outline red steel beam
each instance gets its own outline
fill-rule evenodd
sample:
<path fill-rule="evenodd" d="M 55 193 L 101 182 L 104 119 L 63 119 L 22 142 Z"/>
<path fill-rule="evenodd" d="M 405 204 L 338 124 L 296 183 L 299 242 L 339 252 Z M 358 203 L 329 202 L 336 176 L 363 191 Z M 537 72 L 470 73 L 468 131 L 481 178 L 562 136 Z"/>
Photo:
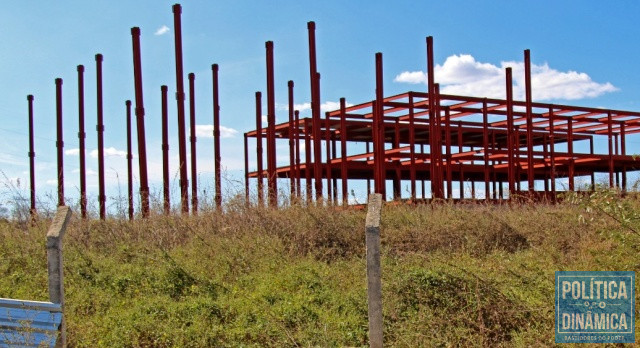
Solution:
<path fill-rule="evenodd" d="M 101 220 L 106 219 L 106 203 L 105 184 L 104 161 L 104 132 L 103 107 L 102 69 L 103 56 L 100 54 L 96 54 L 95 57 L 96 64 L 97 104 L 97 127 L 96 125 L 98 148 L 98 169 L 99 191 L 98 199 L 99 201 L 99 215 Z"/>
<path fill-rule="evenodd" d="M 485 199 L 489 199 L 490 195 L 489 176 L 489 149 L 488 144 L 489 140 L 488 127 L 488 115 L 487 104 L 486 99 L 483 103 L 483 142 L 484 172 L 485 194 Z"/>
<path fill-rule="evenodd" d="M 321 164 L 322 166 L 320 142 L 320 111 L 319 78 L 317 69 L 316 50 L 315 27 L 315 22 L 311 21 L 307 23 L 308 32 L 309 54 L 309 58 L 311 93 L 311 110 L 313 123 L 312 127 L 313 133 L 314 163 L 314 175 L 316 195 L 318 201 L 322 195 Z"/>
<path fill-rule="evenodd" d="M 126 108 L 126 121 L 127 143 L 127 178 L 128 184 L 127 188 L 128 198 L 128 214 L 129 220 L 133 220 L 134 216 L 133 187 L 133 172 L 132 157 L 133 159 L 132 150 L 132 139 L 131 118 L 132 114 L 131 109 L 132 104 L 130 100 L 126 100 L 125 104 Z"/>
<path fill-rule="evenodd" d="M 28 112 L 29 134 L 29 154 L 28 152 L 30 171 L 30 215 L 33 220 L 37 214 L 36 207 L 36 197 L 35 174 L 35 161 L 34 138 L 33 106 L 34 96 L 32 95 L 27 95 L 28 105 Z"/>
<path fill-rule="evenodd" d="M 508 159 L 508 173 L 509 191 L 510 199 L 516 193 L 515 180 L 515 173 L 514 150 L 514 142 L 513 107 L 513 91 L 512 68 L 508 67 L 505 69 L 506 75 L 507 120 L 507 137 Z"/>
<path fill-rule="evenodd" d="M 409 135 L 410 157 L 410 180 L 411 200 L 413 203 L 416 199 L 416 171 L 415 164 L 416 166 L 415 157 L 415 124 L 414 105 L 414 101 L 413 94 L 409 93 L 409 106 L 408 104 L 409 112 Z"/>
<path fill-rule="evenodd" d="M 300 127 L 299 110 L 294 110 L 295 128 L 295 172 L 296 188 L 296 192 L 298 200 L 300 200 L 302 191 L 301 184 L 301 169 L 300 146 Z"/>
<path fill-rule="evenodd" d="M 78 137 L 79 141 L 80 189 L 80 207 L 82 220 L 87 218 L 87 206 L 86 183 L 85 141 L 86 137 L 85 128 L 84 95 L 84 65 L 77 65 L 78 79 L 78 106 L 79 126 Z"/>
<path fill-rule="evenodd" d="M 266 49 L 267 92 L 267 119 L 268 123 L 267 138 L 267 171 L 269 206 L 276 208 L 278 204 L 277 191 L 276 163 L 275 132 L 275 99 L 274 64 L 273 41 L 267 41 L 265 45 Z"/>
<path fill-rule="evenodd" d="M 189 213 L 188 187 L 187 166 L 186 134 L 185 105 L 185 98 L 183 74 L 183 58 L 182 45 L 181 22 L 181 14 L 182 10 L 180 4 L 174 4 L 172 8 L 174 19 L 174 32 L 175 54 L 176 76 L 176 91 L 177 111 L 178 123 L 179 157 L 180 184 L 181 196 L 181 206 L 183 215 Z"/>
<path fill-rule="evenodd" d="M 195 96 L 195 95 L 195 73 L 188 73 L 189 102 L 190 138 L 191 165 L 191 194 L 192 214 L 197 216 L 198 210 L 197 176 L 197 169 L 196 126 Z"/>
<path fill-rule="evenodd" d="M 330 204 L 332 201 L 333 194 L 332 190 L 331 163 L 331 132 L 330 127 L 329 116 L 327 112 L 325 115 L 325 140 L 326 162 L 326 168 L 327 192 L 327 200 Z"/>
<path fill-rule="evenodd" d="M 221 210 L 222 206 L 221 180 L 221 143 L 220 115 L 219 94 L 219 68 L 218 64 L 212 64 L 212 79 L 213 87 L 212 85 L 213 101 L 213 121 L 214 153 L 214 169 L 215 191 L 214 199 L 217 210 Z"/>
<path fill-rule="evenodd" d="M 144 123 L 144 117 L 145 113 L 144 109 L 142 75 L 140 44 L 140 29 L 134 26 L 131 30 L 133 45 L 134 79 L 135 87 L 135 111 L 137 123 L 138 149 L 138 155 L 140 182 L 141 206 L 143 219 L 149 217 L 149 192 L 147 170 L 146 145 Z"/>
<path fill-rule="evenodd" d="M 309 124 L 308 119 L 304 119 L 305 151 L 305 176 L 306 192 L 307 204 L 311 204 L 312 200 L 312 193 L 311 172 L 310 164 L 311 162 L 311 147 L 310 128 Z"/>
<path fill-rule="evenodd" d="M 376 100 L 374 108 L 375 112 L 374 122 L 375 126 L 374 154 L 374 159 L 378 178 L 375 182 L 375 193 L 379 193 L 382 194 L 383 200 L 386 199 L 386 176 L 384 149 L 385 135 L 383 116 L 384 112 L 383 107 L 383 101 L 384 97 L 383 88 L 383 68 L 382 53 L 379 52 L 375 54 L 376 82 Z"/>
<path fill-rule="evenodd" d="M 161 101 L 162 145 L 163 171 L 163 210 L 165 215 L 169 215 L 171 210 L 170 199 L 170 187 L 169 156 L 169 144 L 168 139 L 169 135 L 168 128 L 168 86 L 162 84 L 161 89 Z"/>
<path fill-rule="evenodd" d="M 429 141 L 431 158 L 430 165 L 430 177 L 432 198 L 439 198 L 436 193 L 435 180 L 435 149 L 435 116 L 434 102 L 435 100 L 434 66 L 433 45 L 433 37 L 429 36 L 426 38 L 427 54 L 427 74 L 428 90 L 429 112 Z"/>

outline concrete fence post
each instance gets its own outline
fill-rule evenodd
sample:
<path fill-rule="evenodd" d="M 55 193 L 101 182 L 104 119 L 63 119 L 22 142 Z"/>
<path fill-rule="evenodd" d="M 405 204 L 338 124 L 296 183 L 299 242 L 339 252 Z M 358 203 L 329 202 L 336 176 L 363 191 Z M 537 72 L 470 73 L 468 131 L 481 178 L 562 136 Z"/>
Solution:
<path fill-rule="evenodd" d="M 71 209 L 67 206 L 59 206 L 51 225 L 48 230 L 46 240 L 48 271 L 48 283 L 50 302 L 61 304 L 64 313 L 64 295 L 63 272 L 63 249 L 62 240 L 68 223 L 72 214 Z M 66 338 L 64 314 L 61 326 L 61 332 L 58 343 L 61 347 L 66 347 Z"/>
<path fill-rule="evenodd" d="M 382 304 L 381 281 L 380 250 L 380 229 L 382 198 L 382 194 L 370 194 L 368 202 L 368 211 L 366 217 L 365 231 L 366 239 L 366 250 L 368 293 L 369 344 L 371 348 L 381 348 L 383 345 L 383 319 Z"/>

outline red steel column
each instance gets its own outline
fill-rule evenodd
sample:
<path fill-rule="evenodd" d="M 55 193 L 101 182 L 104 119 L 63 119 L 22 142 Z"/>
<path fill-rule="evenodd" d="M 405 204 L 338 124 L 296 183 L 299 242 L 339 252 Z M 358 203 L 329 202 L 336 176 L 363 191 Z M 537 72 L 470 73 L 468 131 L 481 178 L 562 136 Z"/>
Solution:
<path fill-rule="evenodd" d="M 533 151 L 533 138 L 532 105 L 531 82 L 531 73 L 530 50 L 524 50 L 525 80 L 526 108 L 527 135 L 527 165 L 528 189 L 529 193 L 533 193 L 534 189 L 534 174 Z"/>
<path fill-rule="evenodd" d="M 374 108 L 374 121 L 377 125 L 377 133 L 374 142 L 374 161 L 377 168 L 378 175 L 378 179 L 376 183 L 376 190 L 374 193 L 381 193 L 383 200 L 386 200 L 386 179 L 385 156 L 385 140 L 384 111 L 383 72 L 383 66 L 382 53 L 378 52 L 375 56 L 376 70 L 376 100 Z"/>
<path fill-rule="evenodd" d="M 409 128 L 409 134 L 410 156 L 410 179 L 411 201 L 415 203 L 416 197 L 416 182 L 415 143 L 415 124 L 414 105 L 414 101 L 413 94 L 409 92 L 408 98 Z"/>
<path fill-rule="evenodd" d="M 294 126 L 294 95 L 293 93 L 294 83 L 291 79 L 288 82 L 288 124 L 289 130 L 288 134 L 289 142 L 289 168 L 290 190 L 290 200 L 292 200 L 296 194 L 295 175 L 295 159 L 294 132 L 293 134 Z"/>
<path fill-rule="evenodd" d="M 84 80 L 83 76 L 84 72 L 84 65 L 77 65 L 78 79 L 78 104 L 79 126 L 78 136 L 79 142 L 80 188 L 80 201 L 81 217 L 86 220 L 87 216 L 87 207 L 86 184 L 86 175 L 85 152 L 85 137 L 86 139 L 85 126 L 84 101 Z"/>
<path fill-rule="evenodd" d="M 508 173 L 509 191 L 510 199 L 516 191 L 515 182 L 515 170 L 514 147 L 514 139 L 513 108 L 513 91 L 512 72 L 512 68 L 508 67 L 505 69 L 506 73 L 506 84 L 507 130 Z"/>
<path fill-rule="evenodd" d="M 555 174 L 556 176 L 555 153 L 555 146 L 554 123 L 554 114 L 553 109 L 551 106 L 549 109 L 549 128 L 550 126 L 549 135 L 549 150 L 551 171 L 550 174 L 550 179 L 551 183 L 550 187 L 552 194 L 553 199 L 555 202 L 556 191 Z"/>
<path fill-rule="evenodd" d="M 624 157 L 626 154 L 626 149 L 625 140 L 626 136 L 625 129 L 625 125 L 624 120 L 620 125 L 620 139 L 621 153 Z M 626 193 L 627 189 L 627 171 L 626 166 L 623 166 L 622 171 L 622 186 L 623 194 Z"/>
<path fill-rule="evenodd" d="M 446 141 L 445 139 L 446 147 L 447 171 L 447 199 L 453 199 L 452 190 L 452 172 L 453 168 L 452 166 L 451 141 L 450 110 L 447 106 L 445 109 L 445 120 L 446 124 L 445 127 Z"/>
<path fill-rule="evenodd" d="M 261 92 L 255 92 L 256 116 L 256 140 L 257 148 L 256 146 L 257 158 L 257 170 L 258 192 L 258 205 L 263 208 L 264 204 L 263 169 L 263 160 L 262 121 L 262 109 Z"/>
<path fill-rule="evenodd" d="M 595 186 L 595 172 L 593 171 L 592 170 L 590 174 L 591 184 L 591 188 L 592 192 L 595 192 L 596 187 Z M 594 155 L 594 143 L 592 135 L 589 139 L 590 141 L 590 154 Z"/>
<path fill-rule="evenodd" d="M 367 177 L 367 196 L 372 193 L 371 188 L 371 179 Z M 374 139 L 376 134 L 375 130 L 376 126 L 374 121 L 372 128 L 373 130 L 372 135 L 372 139 Z M 370 144 L 367 140 L 365 147 L 366 145 L 366 153 L 368 154 L 370 151 Z M 375 178 L 377 177 L 377 173 L 375 168 L 374 168 L 373 172 L 374 182 L 375 184 Z M 374 157 L 375 155 L 375 146 L 374 148 Z M 367 158 L 368 162 L 369 158 Z M 375 163 L 374 166 L 375 167 Z"/>
<path fill-rule="evenodd" d="M 486 97 L 483 101 L 483 132 L 484 162 L 484 170 L 485 192 L 485 200 L 489 200 L 490 196 L 489 175 L 489 163 L 488 132 L 488 120 L 487 101 Z"/>
<path fill-rule="evenodd" d="M 127 142 L 127 171 L 128 185 L 127 189 L 128 195 L 128 214 L 129 220 L 133 220 L 134 216 L 133 189 L 133 172 L 132 157 L 133 159 L 132 150 L 132 145 L 131 114 L 131 106 L 132 104 L 130 100 L 126 100 L 125 104 L 126 106 L 126 120 Z"/>
<path fill-rule="evenodd" d="M 57 139 L 56 143 L 57 151 L 57 164 L 58 186 L 58 206 L 65 206 L 64 197 L 64 183 L 63 160 L 63 149 L 64 145 L 63 141 L 62 98 L 62 87 L 63 81 L 60 77 L 55 79 L 56 89 L 56 108 L 57 130 Z"/>
<path fill-rule="evenodd" d="M 434 90 L 435 111 L 434 126 L 434 135 L 435 139 L 434 148 L 435 152 L 436 160 L 434 164 L 435 176 L 436 174 L 435 187 L 436 197 L 441 199 L 444 198 L 444 191 L 442 165 L 442 139 L 440 109 L 440 87 L 438 83 L 434 83 Z"/>
<path fill-rule="evenodd" d="M 572 121 L 570 118 L 568 121 L 568 142 L 569 164 L 569 188 L 570 192 L 575 190 L 574 181 L 574 169 L 573 146 L 573 130 Z"/>
<path fill-rule="evenodd" d="M 400 161 L 395 159 L 394 163 L 395 171 L 395 176 L 392 181 L 393 191 L 393 200 L 401 200 L 401 170 L 399 165 Z M 399 118 L 395 118 L 394 127 L 393 148 L 396 149 L 400 148 L 399 138 L 400 138 Z"/>
<path fill-rule="evenodd" d="M 244 152 L 245 182 L 245 205 L 248 206 L 250 205 L 250 196 L 249 179 L 249 175 L 248 144 L 248 140 L 247 133 L 244 133 Z"/>
<path fill-rule="evenodd" d="M 181 200 L 182 214 L 189 214 L 188 186 L 187 170 L 186 133 L 185 108 L 185 99 L 183 73 L 182 35 L 181 34 L 181 7 L 178 3 L 172 6 L 174 17 L 174 34 L 175 50 L 176 72 L 176 93 L 179 141 L 179 161 Z"/>
<path fill-rule="evenodd" d="M 273 41 L 267 41 L 265 45 L 266 49 L 267 91 L 267 118 L 268 122 L 267 139 L 267 171 L 269 206 L 276 208 L 278 204 L 277 188 L 276 159 L 275 136 L 275 101 L 274 64 Z"/>
<path fill-rule="evenodd" d="M 198 209 L 197 184 L 197 159 L 196 140 L 195 99 L 195 73 L 188 73 L 189 93 L 189 105 L 190 127 L 190 136 L 189 138 L 190 142 L 191 162 L 191 177 L 192 213 L 193 215 L 197 215 Z"/>
<path fill-rule="evenodd" d="M 430 160 L 430 177 L 432 198 L 438 198 L 435 185 L 437 174 L 435 173 L 436 169 L 435 165 L 437 156 L 435 152 L 436 139 L 435 138 L 435 103 L 434 63 L 433 50 L 433 37 L 429 35 L 426 39 L 427 51 L 427 71 L 428 91 L 429 113 L 429 138 Z"/>
<path fill-rule="evenodd" d="M 30 215 L 33 219 L 37 213 L 36 208 L 36 198 L 35 175 L 35 158 L 34 141 L 34 137 L 33 106 L 33 102 L 34 98 L 32 94 L 27 96 L 28 104 L 28 111 L 29 133 L 29 153 L 28 153 L 30 168 Z M 83 218 L 85 217 L 83 214 Z"/>
<path fill-rule="evenodd" d="M 460 200 L 464 200 L 464 169 L 462 160 L 459 160 L 459 182 Z M 464 152 L 463 151 L 463 143 L 462 124 L 460 121 L 458 124 L 458 153 Z"/>
<path fill-rule="evenodd" d="M 301 197 L 301 169 L 300 146 L 300 127 L 299 110 L 294 110 L 295 126 L 295 168 L 296 188 L 297 198 L 300 199 Z"/>
<path fill-rule="evenodd" d="M 347 137 L 346 114 L 346 102 L 345 98 L 340 98 L 340 136 L 341 158 L 341 183 L 342 197 L 343 205 L 348 205 L 348 183 L 347 154 Z"/>
<path fill-rule="evenodd" d="M 305 176 L 306 190 L 307 204 L 311 204 L 312 200 L 312 195 L 311 170 L 310 166 L 311 162 L 311 137 L 309 124 L 308 119 L 304 119 L 305 137 Z"/>
<path fill-rule="evenodd" d="M 147 172 L 146 143 L 145 137 L 144 120 L 143 84 L 142 83 L 141 52 L 140 47 L 140 29 L 134 26 L 131 31 L 133 42 L 134 79 L 135 81 L 135 111 L 137 123 L 138 148 L 141 202 L 142 210 L 142 217 L 145 218 L 149 216 L 149 192 Z"/>
<path fill-rule="evenodd" d="M 315 32 L 315 22 L 311 21 L 307 23 L 308 31 L 309 53 L 310 70 L 311 96 L 312 129 L 313 133 L 314 168 L 314 175 L 316 195 L 316 200 L 320 200 L 322 196 L 322 175 L 321 171 L 322 161 L 321 153 L 320 116 L 320 97 L 319 90 L 320 86 L 319 75 L 317 70 Z"/>
<path fill-rule="evenodd" d="M 611 111 L 608 111 L 607 115 L 608 131 L 608 153 L 609 157 L 608 161 L 609 169 L 609 187 L 612 188 L 614 187 L 614 169 L 613 154 L 612 131 L 612 116 Z"/>
<path fill-rule="evenodd" d="M 169 215 L 171 210 L 170 199 L 170 188 L 169 157 L 168 126 L 168 86 L 162 84 L 161 89 L 161 103 L 162 125 L 162 145 L 163 167 L 163 207 L 165 215 Z"/>
<path fill-rule="evenodd" d="M 214 138 L 214 168 L 215 190 L 215 194 L 214 198 L 216 207 L 219 211 L 222 207 L 221 180 L 221 151 L 220 140 L 221 136 L 220 127 L 220 116 L 218 72 L 219 72 L 219 68 L 218 64 L 213 64 L 212 67 L 213 91 L 213 118 L 214 128 L 213 132 Z"/>
<path fill-rule="evenodd" d="M 102 68 L 103 56 L 97 53 L 95 57 L 96 65 L 97 101 L 97 124 L 96 128 L 97 132 L 98 149 L 98 169 L 99 191 L 98 199 L 99 201 L 99 209 L 100 219 L 104 220 L 106 216 L 106 202 L 105 185 L 104 162 L 104 133 L 103 110 L 103 99 L 102 76 Z"/>
<path fill-rule="evenodd" d="M 330 204 L 332 201 L 333 194 L 332 189 L 331 156 L 332 151 L 331 150 L 331 134 L 330 125 L 329 114 L 328 111 L 325 115 L 325 140 L 326 162 L 326 168 L 327 192 L 327 200 Z"/>

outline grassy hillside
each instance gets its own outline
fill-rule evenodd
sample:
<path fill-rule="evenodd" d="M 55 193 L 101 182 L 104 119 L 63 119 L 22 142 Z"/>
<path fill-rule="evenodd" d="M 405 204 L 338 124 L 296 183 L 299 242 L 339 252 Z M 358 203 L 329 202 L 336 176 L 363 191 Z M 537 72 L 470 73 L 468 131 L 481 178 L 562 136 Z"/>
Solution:
<path fill-rule="evenodd" d="M 365 211 L 295 207 L 275 211 L 230 205 L 225 213 L 202 212 L 196 217 L 153 217 L 147 221 L 72 221 L 65 242 L 65 281 L 67 306 L 68 338 L 71 347 L 360 346 L 367 345 L 367 317 L 364 234 Z M 552 346 L 554 341 L 554 270 L 639 270 L 640 224 L 636 212 L 639 204 L 634 198 L 619 199 L 604 190 L 590 196 L 571 196 L 559 205 L 456 205 L 384 206 L 382 215 L 383 285 L 385 340 L 388 346 L 408 347 L 427 346 L 501 346 L 505 347 Z M 49 221 L 41 221 L 34 226 L 11 222 L 0 223 L 0 297 L 47 300 L 45 236 Z"/>

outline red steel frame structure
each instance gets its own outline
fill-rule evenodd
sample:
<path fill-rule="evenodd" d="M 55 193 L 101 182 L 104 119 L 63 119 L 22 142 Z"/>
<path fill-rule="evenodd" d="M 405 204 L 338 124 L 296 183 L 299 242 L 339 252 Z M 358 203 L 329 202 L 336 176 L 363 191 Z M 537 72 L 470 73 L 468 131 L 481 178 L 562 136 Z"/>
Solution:
<path fill-rule="evenodd" d="M 532 97 L 530 51 L 525 49 L 525 101 L 513 100 L 512 68 L 505 68 L 505 99 L 442 94 L 434 78 L 433 38 L 427 37 L 428 88 L 426 92 L 413 91 L 384 97 L 382 53 L 375 55 L 376 79 L 374 100 L 349 107 L 342 97 L 339 109 L 326 113 L 326 121 L 321 123 L 313 105 L 319 106 L 319 75 L 315 70 L 315 24 L 308 24 L 312 99 L 312 117 L 294 120 L 289 116 L 288 122 L 264 127 L 257 121 L 258 129 L 245 133 L 245 138 L 257 138 L 259 170 L 246 173 L 245 185 L 248 193 L 250 179 L 256 178 L 260 187 L 263 177 L 290 180 L 291 195 L 303 195 L 296 189 L 301 178 L 306 178 L 307 201 L 311 200 L 311 178 L 315 179 L 316 200 L 322 199 L 322 180 L 326 180 L 328 200 L 337 196 L 337 178 L 341 180 L 342 202 L 348 204 L 348 180 L 374 180 L 374 192 L 386 195 L 387 177 L 393 184 L 393 199 L 401 199 L 401 180 L 410 180 L 410 200 L 417 200 L 416 182 L 431 181 L 431 199 L 466 199 L 465 184 L 471 184 L 471 198 L 476 200 L 476 183 L 484 183 L 484 198 L 498 200 L 520 196 L 535 199 L 545 198 L 556 199 L 558 179 L 566 178 L 569 190 L 575 190 L 575 176 L 590 176 L 593 188 L 595 173 L 609 173 L 609 187 L 622 186 L 623 191 L 627 189 L 627 171 L 640 169 L 640 162 L 626 152 L 625 139 L 627 135 L 640 132 L 640 112 L 533 102 Z M 271 161 L 276 158 L 275 145 L 267 146 L 268 170 L 266 174 L 261 168 L 262 158 L 261 147 L 262 137 L 272 144 L 278 139 L 287 140 L 291 148 L 289 164 L 275 167 Z M 608 151 L 600 154 L 594 151 L 594 140 L 605 137 L 608 143 Z M 305 160 L 300 164 L 299 154 L 294 155 L 302 140 L 305 147 Z M 588 143 L 589 151 L 577 151 L 576 146 Z M 454 196 L 453 181 L 459 181 L 459 192 Z M 293 81 L 288 81 L 290 99 L 293 94 Z M 268 70 L 268 84 L 273 83 L 273 77 Z M 249 151 L 245 151 L 245 163 L 249 162 Z M 336 157 L 338 142 L 340 146 L 340 157 Z M 322 140 L 326 146 L 322 156 Z M 364 151 L 358 143 L 367 145 Z M 274 57 L 267 57 L 270 65 Z M 426 198 L 423 185 L 422 198 Z M 263 190 L 259 187 L 259 200 Z"/>

